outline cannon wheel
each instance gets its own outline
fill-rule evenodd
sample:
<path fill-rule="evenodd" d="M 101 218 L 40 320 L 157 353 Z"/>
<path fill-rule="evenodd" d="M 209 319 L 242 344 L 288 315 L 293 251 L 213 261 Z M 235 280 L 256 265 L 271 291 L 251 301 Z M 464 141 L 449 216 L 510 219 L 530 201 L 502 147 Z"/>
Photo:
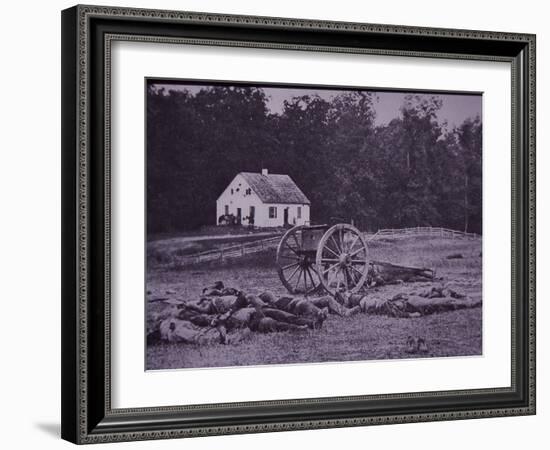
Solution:
<path fill-rule="evenodd" d="M 279 276 L 283 284 L 291 294 L 308 294 L 312 293 L 319 288 L 321 282 L 315 268 L 315 261 L 314 256 L 303 252 L 301 231 L 304 227 L 303 224 L 289 229 L 283 236 L 277 248 L 276 262 Z"/>
<path fill-rule="evenodd" d="M 316 271 L 320 276 L 321 284 L 331 295 L 343 290 L 354 294 L 361 289 L 366 280 L 369 268 L 368 249 L 366 242 L 360 232 L 353 226 L 346 224 L 337 224 L 326 231 L 319 243 L 316 255 Z"/>

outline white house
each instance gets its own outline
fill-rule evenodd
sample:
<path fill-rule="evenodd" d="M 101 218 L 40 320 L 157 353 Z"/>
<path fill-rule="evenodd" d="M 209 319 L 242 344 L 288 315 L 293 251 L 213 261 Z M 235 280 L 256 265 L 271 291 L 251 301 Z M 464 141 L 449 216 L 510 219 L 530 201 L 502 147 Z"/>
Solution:
<path fill-rule="evenodd" d="M 218 198 L 216 204 L 216 224 L 226 224 L 225 217 L 233 215 L 236 219 L 237 224 L 252 225 L 259 227 L 274 227 L 290 225 L 298 225 L 309 223 L 310 217 L 310 201 L 288 175 L 276 174 L 269 174 L 267 169 L 263 169 L 261 173 L 242 172 L 237 175 Z"/>

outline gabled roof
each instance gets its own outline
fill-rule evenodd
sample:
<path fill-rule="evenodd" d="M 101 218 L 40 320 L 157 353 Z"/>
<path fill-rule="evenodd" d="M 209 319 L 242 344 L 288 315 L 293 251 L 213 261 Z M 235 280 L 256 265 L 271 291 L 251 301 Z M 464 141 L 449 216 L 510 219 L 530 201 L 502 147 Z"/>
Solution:
<path fill-rule="evenodd" d="M 305 204 L 310 204 L 309 200 L 305 195 L 288 175 L 274 174 L 270 174 L 264 175 L 260 173 L 242 172 L 238 174 L 245 179 L 252 189 L 258 196 L 262 202 L 267 203 Z"/>

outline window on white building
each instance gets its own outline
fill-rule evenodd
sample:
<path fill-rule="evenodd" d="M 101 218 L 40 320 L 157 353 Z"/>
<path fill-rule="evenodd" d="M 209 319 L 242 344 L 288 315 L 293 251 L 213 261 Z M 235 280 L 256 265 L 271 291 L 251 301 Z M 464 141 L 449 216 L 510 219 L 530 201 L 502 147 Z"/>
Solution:
<path fill-rule="evenodd" d="M 297 209 L 297 217 L 299 220 L 302 216 L 302 210 L 301 206 L 298 206 Z"/>
<path fill-rule="evenodd" d="M 229 206 L 227 205 L 225 205 L 225 215 L 229 215 Z"/>
<path fill-rule="evenodd" d="M 275 207 L 269 207 L 269 217 L 270 219 L 277 218 L 277 208 Z"/>

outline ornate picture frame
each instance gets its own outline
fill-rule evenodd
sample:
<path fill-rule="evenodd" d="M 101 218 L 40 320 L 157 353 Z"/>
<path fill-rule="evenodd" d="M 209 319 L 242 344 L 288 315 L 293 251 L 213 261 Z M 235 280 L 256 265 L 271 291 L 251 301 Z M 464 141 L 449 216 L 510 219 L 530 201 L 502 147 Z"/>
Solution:
<path fill-rule="evenodd" d="M 76 444 L 293 430 L 535 414 L 535 35 L 525 34 L 243 16 L 78 5 L 62 12 L 62 437 Z M 295 399 L 173 406 L 115 409 L 111 401 L 111 331 L 111 231 L 110 227 L 111 139 L 110 115 L 111 87 L 111 45 L 118 41 L 270 49 L 447 59 L 508 62 L 511 66 L 512 208 L 510 212 L 512 231 L 511 365 L 510 386 L 478 389 Z"/>

